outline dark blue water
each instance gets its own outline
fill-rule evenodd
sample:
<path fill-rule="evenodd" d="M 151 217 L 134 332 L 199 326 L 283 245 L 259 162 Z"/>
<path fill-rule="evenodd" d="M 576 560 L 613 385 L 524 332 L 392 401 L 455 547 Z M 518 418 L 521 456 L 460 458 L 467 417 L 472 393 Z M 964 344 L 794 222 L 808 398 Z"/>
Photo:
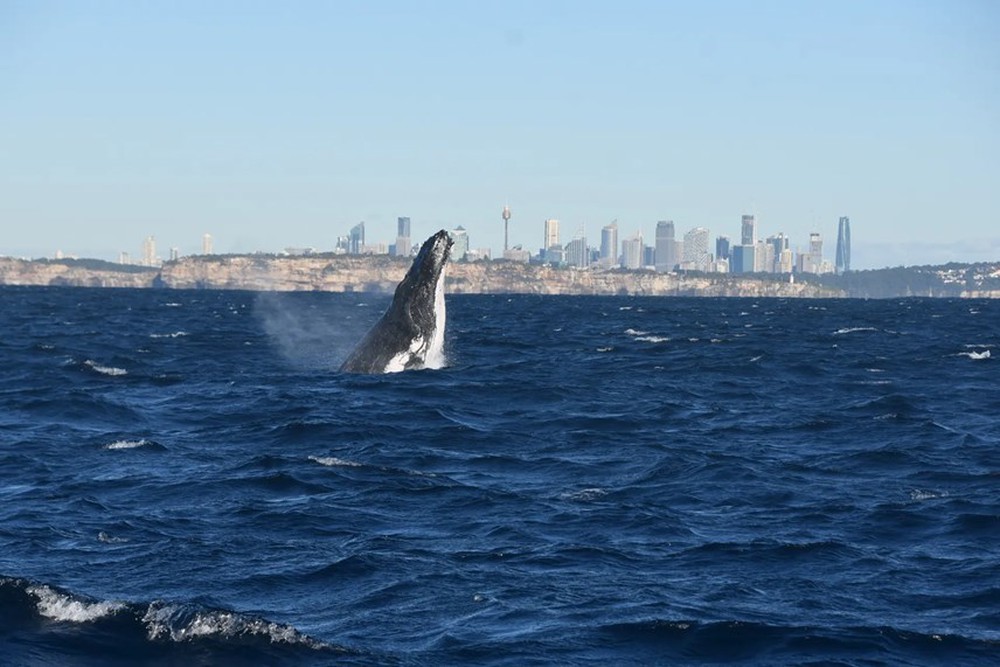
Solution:
<path fill-rule="evenodd" d="M 0 289 L 0 663 L 5 665 L 450 664 L 995 664 L 1000 660 L 1000 302 L 928 300 L 894 301 L 453 296 L 448 299 L 448 369 L 372 377 L 339 374 L 334 368 L 387 303 L 387 296 L 9 288 Z"/>

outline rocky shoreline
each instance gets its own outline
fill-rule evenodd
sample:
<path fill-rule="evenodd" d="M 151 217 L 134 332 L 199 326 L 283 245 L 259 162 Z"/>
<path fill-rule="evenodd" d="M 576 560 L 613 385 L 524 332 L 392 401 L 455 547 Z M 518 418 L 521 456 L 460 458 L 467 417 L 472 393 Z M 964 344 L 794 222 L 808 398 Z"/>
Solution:
<path fill-rule="evenodd" d="M 188 289 L 222 289 L 265 291 L 391 292 L 409 267 L 409 260 L 384 256 L 317 256 L 295 257 L 263 255 L 223 255 L 219 256 L 192 256 L 165 263 L 159 268 L 138 267 L 84 260 L 28 260 L 0 258 L 0 285 L 18 285 Z M 659 274 L 651 271 L 583 270 L 500 261 L 452 263 L 447 268 L 446 289 L 451 294 L 476 294 L 617 295 L 658 296 L 845 297 L 843 290 L 805 283 L 726 275 Z"/>

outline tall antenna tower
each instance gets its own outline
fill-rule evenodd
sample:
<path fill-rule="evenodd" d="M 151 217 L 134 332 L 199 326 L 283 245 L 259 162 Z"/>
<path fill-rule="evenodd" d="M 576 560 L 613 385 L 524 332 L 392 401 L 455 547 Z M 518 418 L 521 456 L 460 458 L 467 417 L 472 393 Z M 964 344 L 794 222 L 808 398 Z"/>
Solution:
<path fill-rule="evenodd" d="M 509 248 L 508 235 L 508 224 L 511 217 L 511 211 L 509 205 L 505 204 L 502 211 L 502 218 L 504 222 L 504 252 L 506 253 Z"/>

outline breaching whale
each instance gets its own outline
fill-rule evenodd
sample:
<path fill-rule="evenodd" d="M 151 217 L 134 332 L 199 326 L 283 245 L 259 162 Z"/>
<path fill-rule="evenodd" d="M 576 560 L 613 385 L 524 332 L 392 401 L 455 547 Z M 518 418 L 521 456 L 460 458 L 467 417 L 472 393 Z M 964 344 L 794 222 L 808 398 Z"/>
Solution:
<path fill-rule="evenodd" d="M 423 368 L 440 368 L 444 363 L 443 345 L 445 325 L 444 270 L 453 242 L 446 231 L 441 230 L 425 241 L 406 275 L 396 288 L 392 303 L 380 319 L 358 344 L 340 367 L 340 371 L 358 373 L 384 373 Z"/>

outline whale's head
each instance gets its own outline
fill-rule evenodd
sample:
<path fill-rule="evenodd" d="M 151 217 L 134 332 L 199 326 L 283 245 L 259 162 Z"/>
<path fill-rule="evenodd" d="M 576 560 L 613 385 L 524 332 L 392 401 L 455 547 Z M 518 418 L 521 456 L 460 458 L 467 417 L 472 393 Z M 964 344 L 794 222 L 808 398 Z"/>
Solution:
<path fill-rule="evenodd" d="M 444 270 L 449 257 L 453 242 L 448 233 L 442 229 L 424 242 L 406 275 L 397 287 L 394 298 L 393 307 L 401 307 L 420 333 L 426 335 L 436 329 L 437 317 L 435 305 L 439 294 L 443 297 Z"/>
<path fill-rule="evenodd" d="M 439 368 L 445 365 L 444 348 L 445 316 L 444 271 L 453 243 L 448 233 L 442 229 L 425 241 L 405 276 L 396 288 L 392 303 L 382 317 L 348 357 L 340 369 L 349 372 L 379 373 L 421 368 Z"/>

